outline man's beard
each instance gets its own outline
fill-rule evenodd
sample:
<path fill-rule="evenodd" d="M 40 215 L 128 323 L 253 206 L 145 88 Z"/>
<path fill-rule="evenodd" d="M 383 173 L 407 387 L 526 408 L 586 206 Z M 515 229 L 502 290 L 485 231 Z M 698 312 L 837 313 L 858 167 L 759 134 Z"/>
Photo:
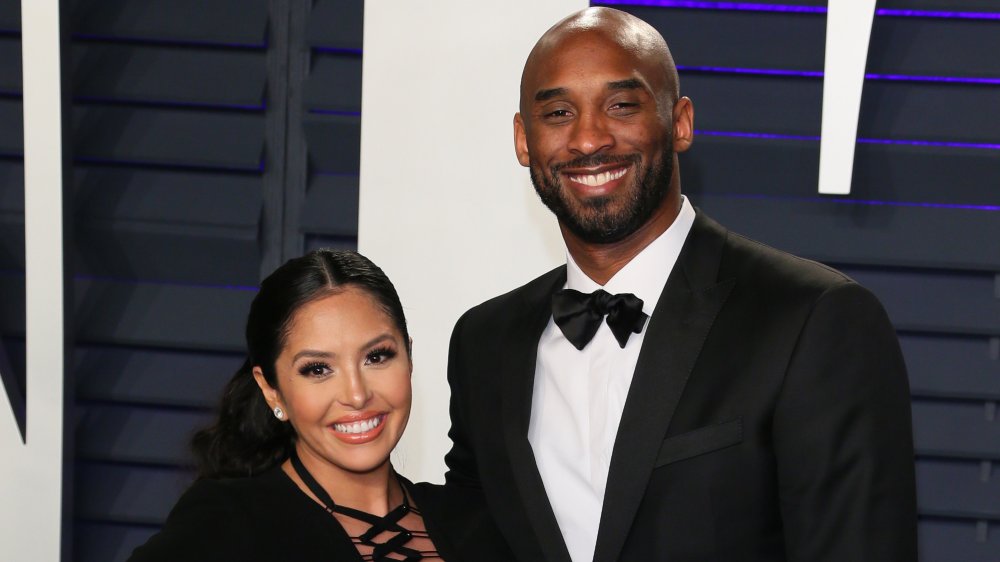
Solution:
<path fill-rule="evenodd" d="M 617 242 L 634 233 L 649 220 L 661 205 L 668 194 L 673 170 L 673 156 L 672 143 L 667 141 L 658 161 L 644 167 L 638 154 L 620 156 L 604 155 L 587 156 L 552 166 L 548 178 L 538 173 L 534 167 L 529 167 L 531 180 L 540 199 L 566 228 L 583 241 L 593 244 L 607 244 Z M 562 184 L 559 171 L 568 168 L 590 168 L 613 163 L 619 163 L 634 166 L 633 181 L 618 193 L 608 196 L 596 197 L 581 201 L 572 198 Z"/>

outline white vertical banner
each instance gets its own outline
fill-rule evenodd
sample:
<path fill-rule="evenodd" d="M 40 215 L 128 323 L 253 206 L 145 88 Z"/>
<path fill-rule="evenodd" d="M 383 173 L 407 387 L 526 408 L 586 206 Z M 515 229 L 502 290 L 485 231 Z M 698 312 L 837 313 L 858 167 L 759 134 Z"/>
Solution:
<path fill-rule="evenodd" d="M 11 413 L 0 414 L 0 449 L 3 455 L 0 473 L 0 559 L 14 561 L 57 562 L 61 555 L 64 400 L 64 300 L 62 184 L 63 180 L 59 0 L 23 0 L 21 5 L 24 136 L 27 373 L 26 378 L 26 437 L 24 443 Z"/>
<path fill-rule="evenodd" d="M 556 223 L 536 197 L 526 170 L 518 165 L 514 155 L 512 120 L 518 106 L 520 74 L 530 49 L 543 32 L 560 19 L 588 5 L 585 0 L 514 0 L 501 2 L 373 0 L 365 3 L 359 230 L 359 250 L 381 266 L 395 283 L 406 311 L 414 343 L 414 404 L 410 422 L 394 460 L 397 470 L 411 479 L 442 482 L 445 468 L 442 458 L 450 446 L 446 373 L 448 341 L 456 319 L 470 306 L 519 286 L 564 261 L 564 250 Z"/>
<path fill-rule="evenodd" d="M 829 0 L 827 18 L 818 189 L 820 194 L 834 194 L 845 195 L 850 193 L 861 102 L 870 36 L 875 13 L 876 0 Z"/>

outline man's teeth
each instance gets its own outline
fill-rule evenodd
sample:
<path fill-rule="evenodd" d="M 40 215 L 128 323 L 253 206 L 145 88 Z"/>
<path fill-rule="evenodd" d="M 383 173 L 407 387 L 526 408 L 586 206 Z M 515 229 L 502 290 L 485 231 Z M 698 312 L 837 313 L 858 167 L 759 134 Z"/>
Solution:
<path fill-rule="evenodd" d="M 572 181 L 594 187 L 602 185 L 610 181 L 618 179 L 625 175 L 627 169 L 624 168 L 595 174 L 573 175 L 569 176 Z"/>
<path fill-rule="evenodd" d="M 378 416 L 373 418 L 346 424 L 338 423 L 333 424 L 334 429 L 339 432 L 351 434 L 358 434 L 370 431 L 379 426 L 382 420 L 382 416 Z"/>

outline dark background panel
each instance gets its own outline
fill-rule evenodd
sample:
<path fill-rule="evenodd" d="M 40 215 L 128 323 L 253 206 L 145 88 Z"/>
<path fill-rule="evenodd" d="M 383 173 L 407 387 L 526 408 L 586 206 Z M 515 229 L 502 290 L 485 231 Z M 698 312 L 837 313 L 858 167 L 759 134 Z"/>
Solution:
<path fill-rule="evenodd" d="M 900 336 L 900 342 L 908 368 L 911 390 L 914 396 L 963 399 L 1000 400 L 1000 336 L 988 337 L 965 337 L 923 333 L 903 332 Z"/>
<path fill-rule="evenodd" d="M 13 35 L 4 36 L 0 34 L 0 95 L 19 95 L 22 87 L 21 76 L 21 58 L 20 37 Z"/>
<path fill-rule="evenodd" d="M 971 12 L 1000 13 L 1000 9 L 994 0 L 878 0 L 877 5 L 878 8 L 884 8 L 918 10 L 973 11 Z"/>
<path fill-rule="evenodd" d="M 20 2 L 14 1 L 0 3 L 0 31 L 9 32 L 19 32 L 21 24 Z"/>
<path fill-rule="evenodd" d="M 938 518 L 922 518 L 918 528 L 918 537 L 920 549 L 920 561 L 925 562 L 953 562 L 957 560 L 964 562 L 995 562 L 996 554 L 1000 549 L 1000 524 L 994 521 Z"/>
<path fill-rule="evenodd" d="M 356 237 L 358 228 L 358 218 L 357 214 L 359 193 L 358 176 L 349 174 L 339 175 L 318 175 L 313 175 L 306 197 L 302 218 L 302 227 L 305 232 L 351 238 Z"/>
<path fill-rule="evenodd" d="M 193 481 L 192 472 L 173 467 L 147 466 L 132 464 L 80 461 L 77 466 L 76 513 L 81 520 L 93 523 L 100 522 L 107 523 L 153 525 L 162 524 L 180 493 Z"/>
<path fill-rule="evenodd" d="M 139 2 L 128 0 L 76 0 L 70 3 L 70 26 L 75 36 L 154 41 L 177 43 L 185 42 L 229 46 L 262 47 L 266 40 L 267 14 L 267 0 L 146 0 Z"/>
<path fill-rule="evenodd" d="M 169 109 L 149 107 L 129 107 L 88 104 L 74 107 L 74 146 L 76 157 L 85 161 L 253 171 L 259 171 L 262 165 L 264 126 L 263 116 L 257 113 L 235 111 L 225 112 L 189 109 Z"/>
<path fill-rule="evenodd" d="M 356 0 L 316 0 L 309 15 L 305 31 L 305 41 L 308 46 L 332 49 L 356 51 L 360 52 L 363 40 L 363 9 L 364 3 Z"/>
<path fill-rule="evenodd" d="M 962 461 L 931 459 L 919 459 L 916 465 L 918 496 L 922 514 L 970 518 L 975 519 L 988 518 L 1000 523 L 1000 462 L 980 461 Z"/>
<path fill-rule="evenodd" d="M 228 353 L 99 345 L 80 345 L 74 352 L 74 370 L 79 390 L 77 395 L 80 400 L 91 402 L 173 407 L 208 410 L 216 406 L 222 394 L 222 388 L 244 361 L 243 353 Z"/>
<path fill-rule="evenodd" d="M 1000 149 L 1000 114 L 982 109 L 1000 106 L 1000 85 L 977 85 L 867 81 L 863 91 L 858 136 L 864 138 L 921 140 L 996 144 Z M 1000 24 L 996 31 L 1000 36 Z"/>
<path fill-rule="evenodd" d="M 360 117 L 347 115 L 328 115 L 310 114 L 305 119 L 303 126 L 311 163 L 317 171 L 328 173 L 358 173 L 360 165 L 360 134 L 361 130 Z"/>
<path fill-rule="evenodd" d="M 238 49 L 211 49 L 173 46 L 94 42 L 85 42 L 75 49 L 73 62 L 74 94 L 76 99 L 157 104 L 200 105 L 257 109 L 263 105 L 266 74 L 264 64 L 265 52 L 261 50 Z"/>
<path fill-rule="evenodd" d="M 695 125 L 698 130 L 809 136 L 819 136 L 822 95 L 822 81 L 795 77 L 734 75 L 724 74 L 691 74 L 682 77 L 682 93 L 692 99 L 695 109 Z"/>
<path fill-rule="evenodd" d="M 74 172 L 76 215 L 82 221 L 99 221 L 114 220 L 126 222 L 170 223 L 239 228 L 256 227 L 263 203 L 261 179 L 257 173 L 244 174 L 203 171 L 183 171 L 164 169 L 108 167 L 79 165 Z"/>
<path fill-rule="evenodd" d="M 0 159 L 0 207 L 0 271 L 24 271 L 24 229 L 23 218 L 24 202 L 23 167 L 20 159 L 12 159 L 8 160 Z"/>
<path fill-rule="evenodd" d="M 137 545 L 144 544 L 158 529 L 159 525 L 138 526 L 134 525 L 114 523 L 89 522 L 79 524 L 76 529 L 76 535 L 79 539 L 81 556 L 76 558 L 77 562 L 105 562 L 111 560 L 126 560 Z"/>
<path fill-rule="evenodd" d="M 864 201 L 817 197 L 761 197 L 721 196 L 704 194 L 692 196 L 694 203 L 730 229 L 786 251 L 827 262 L 906 267 L 970 270 L 993 272 L 1000 268 L 1000 246 L 986 242 L 1000 236 L 1000 223 L 995 212 L 973 209 L 871 204 Z"/>
<path fill-rule="evenodd" d="M 951 77 L 1000 77 L 1000 59 L 994 55 L 1000 50 L 1000 21 L 965 20 L 877 17 L 874 22 L 870 42 L 867 69 L 869 73 Z M 963 57 L 955 57 L 954 52 L 962 52 Z M 954 6 L 948 6 L 949 10 L 960 9 Z M 990 2 L 996 10 L 996 2 Z"/>
<path fill-rule="evenodd" d="M 736 11 L 667 9 L 652 7 L 626 6 L 612 6 L 627 11 L 647 21 L 666 38 L 676 63 L 684 67 L 773 68 L 802 71 L 819 71 L 824 66 L 825 18 L 823 14 L 767 13 Z"/>
<path fill-rule="evenodd" d="M 313 55 L 311 71 L 306 86 L 304 102 L 310 111 L 323 111 L 359 113 L 361 109 L 361 55 L 351 53 L 330 53 L 319 51 Z"/>
<path fill-rule="evenodd" d="M 980 108 L 1000 106 L 1000 86 L 874 81 L 868 80 L 865 85 L 862 101 L 858 137 L 863 138 L 978 143 L 994 143 L 1000 128 L 1000 117 L 994 112 L 983 112 Z M 696 127 L 701 130 L 819 137 L 821 124 L 822 81 L 810 78 L 773 76 L 754 76 L 734 74 L 689 74 L 682 78 L 683 92 L 693 100 L 696 110 Z"/>
<path fill-rule="evenodd" d="M 98 343 L 179 349 L 244 352 L 243 329 L 250 302 L 255 294 L 254 290 L 221 286 L 165 284 L 146 282 L 81 278 L 74 282 L 75 313 L 78 329 L 77 341 L 81 343 Z"/>
<path fill-rule="evenodd" d="M 1000 190 L 983 188 L 984 183 L 1000 182 L 1000 151 L 953 147 L 863 143 L 856 146 L 853 181 L 850 198 L 913 204 L 931 204 L 1000 207 Z M 693 148 L 680 156 L 683 172 L 682 190 L 697 198 L 700 194 L 816 197 L 819 159 L 819 141 L 806 140 L 752 138 L 696 134 Z"/>
<path fill-rule="evenodd" d="M 252 286 L 256 284 L 259 273 L 260 252 L 256 226 L 248 228 L 209 227 L 190 224 L 131 223 L 120 221 L 102 223 L 90 221 L 75 228 L 75 241 L 80 246 L 76 256 L 75 271 L 85 278 L 104 278 L 114 280 L 139 280 L 147 282 L 199 283 L 203 284 Z"/>
<path fill-rule="evenodd" d="M 78 405 L 76 415 L 76 435 L 75 444 L 78 458 L 93 461 L 110 461 L 137 464 L 150 464 L 164 466 L 191 466 L 192 460 L 189 450 L 189 442 L 195 431 L 210 424 L 212 419 L 211 413 L 202 409 L 150 407 L 80 401 Z"/>
<path fill-rule="evenodd" d="M 1000 462 L 1000 425 L 997 421 L 996 402 L 964 401 L 951 401 L 915 399 L 913 403 L 914 443 L 917 456 L 925 456 Z M 944 493 L 953 494 L 951 490 L 940 490 Z"/>
<path fill-rule="evenodd" d="M 1000 335 L 1000 300 L 997 295 L 999 277 L 994 273 L 900 269 L 864 268 L 842 265 L 840 269 L 876 294 L 882 302 L 897 328 L 905 330 L 992 336 Z"/>
<path fill-rule="evenodd" d="M 22 103 L 19 98 L 0 98 L 0 157 L 8 157 L 13 156 L 20 157 L 23 150 L 23 122 Z"/>

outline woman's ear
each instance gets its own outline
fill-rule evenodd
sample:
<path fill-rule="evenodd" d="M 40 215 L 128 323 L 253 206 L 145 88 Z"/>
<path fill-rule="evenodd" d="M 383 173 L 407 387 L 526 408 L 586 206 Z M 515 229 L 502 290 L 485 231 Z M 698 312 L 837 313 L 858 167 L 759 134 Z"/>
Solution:
<path fill-rule="evenodd" d="M 280 393 L 269 384 L 264 376 L 262 369 L 258 366 L 254 366 L 252 369 L 253 376 L 265 400 L 270 408 L 281 405 Z"/>

